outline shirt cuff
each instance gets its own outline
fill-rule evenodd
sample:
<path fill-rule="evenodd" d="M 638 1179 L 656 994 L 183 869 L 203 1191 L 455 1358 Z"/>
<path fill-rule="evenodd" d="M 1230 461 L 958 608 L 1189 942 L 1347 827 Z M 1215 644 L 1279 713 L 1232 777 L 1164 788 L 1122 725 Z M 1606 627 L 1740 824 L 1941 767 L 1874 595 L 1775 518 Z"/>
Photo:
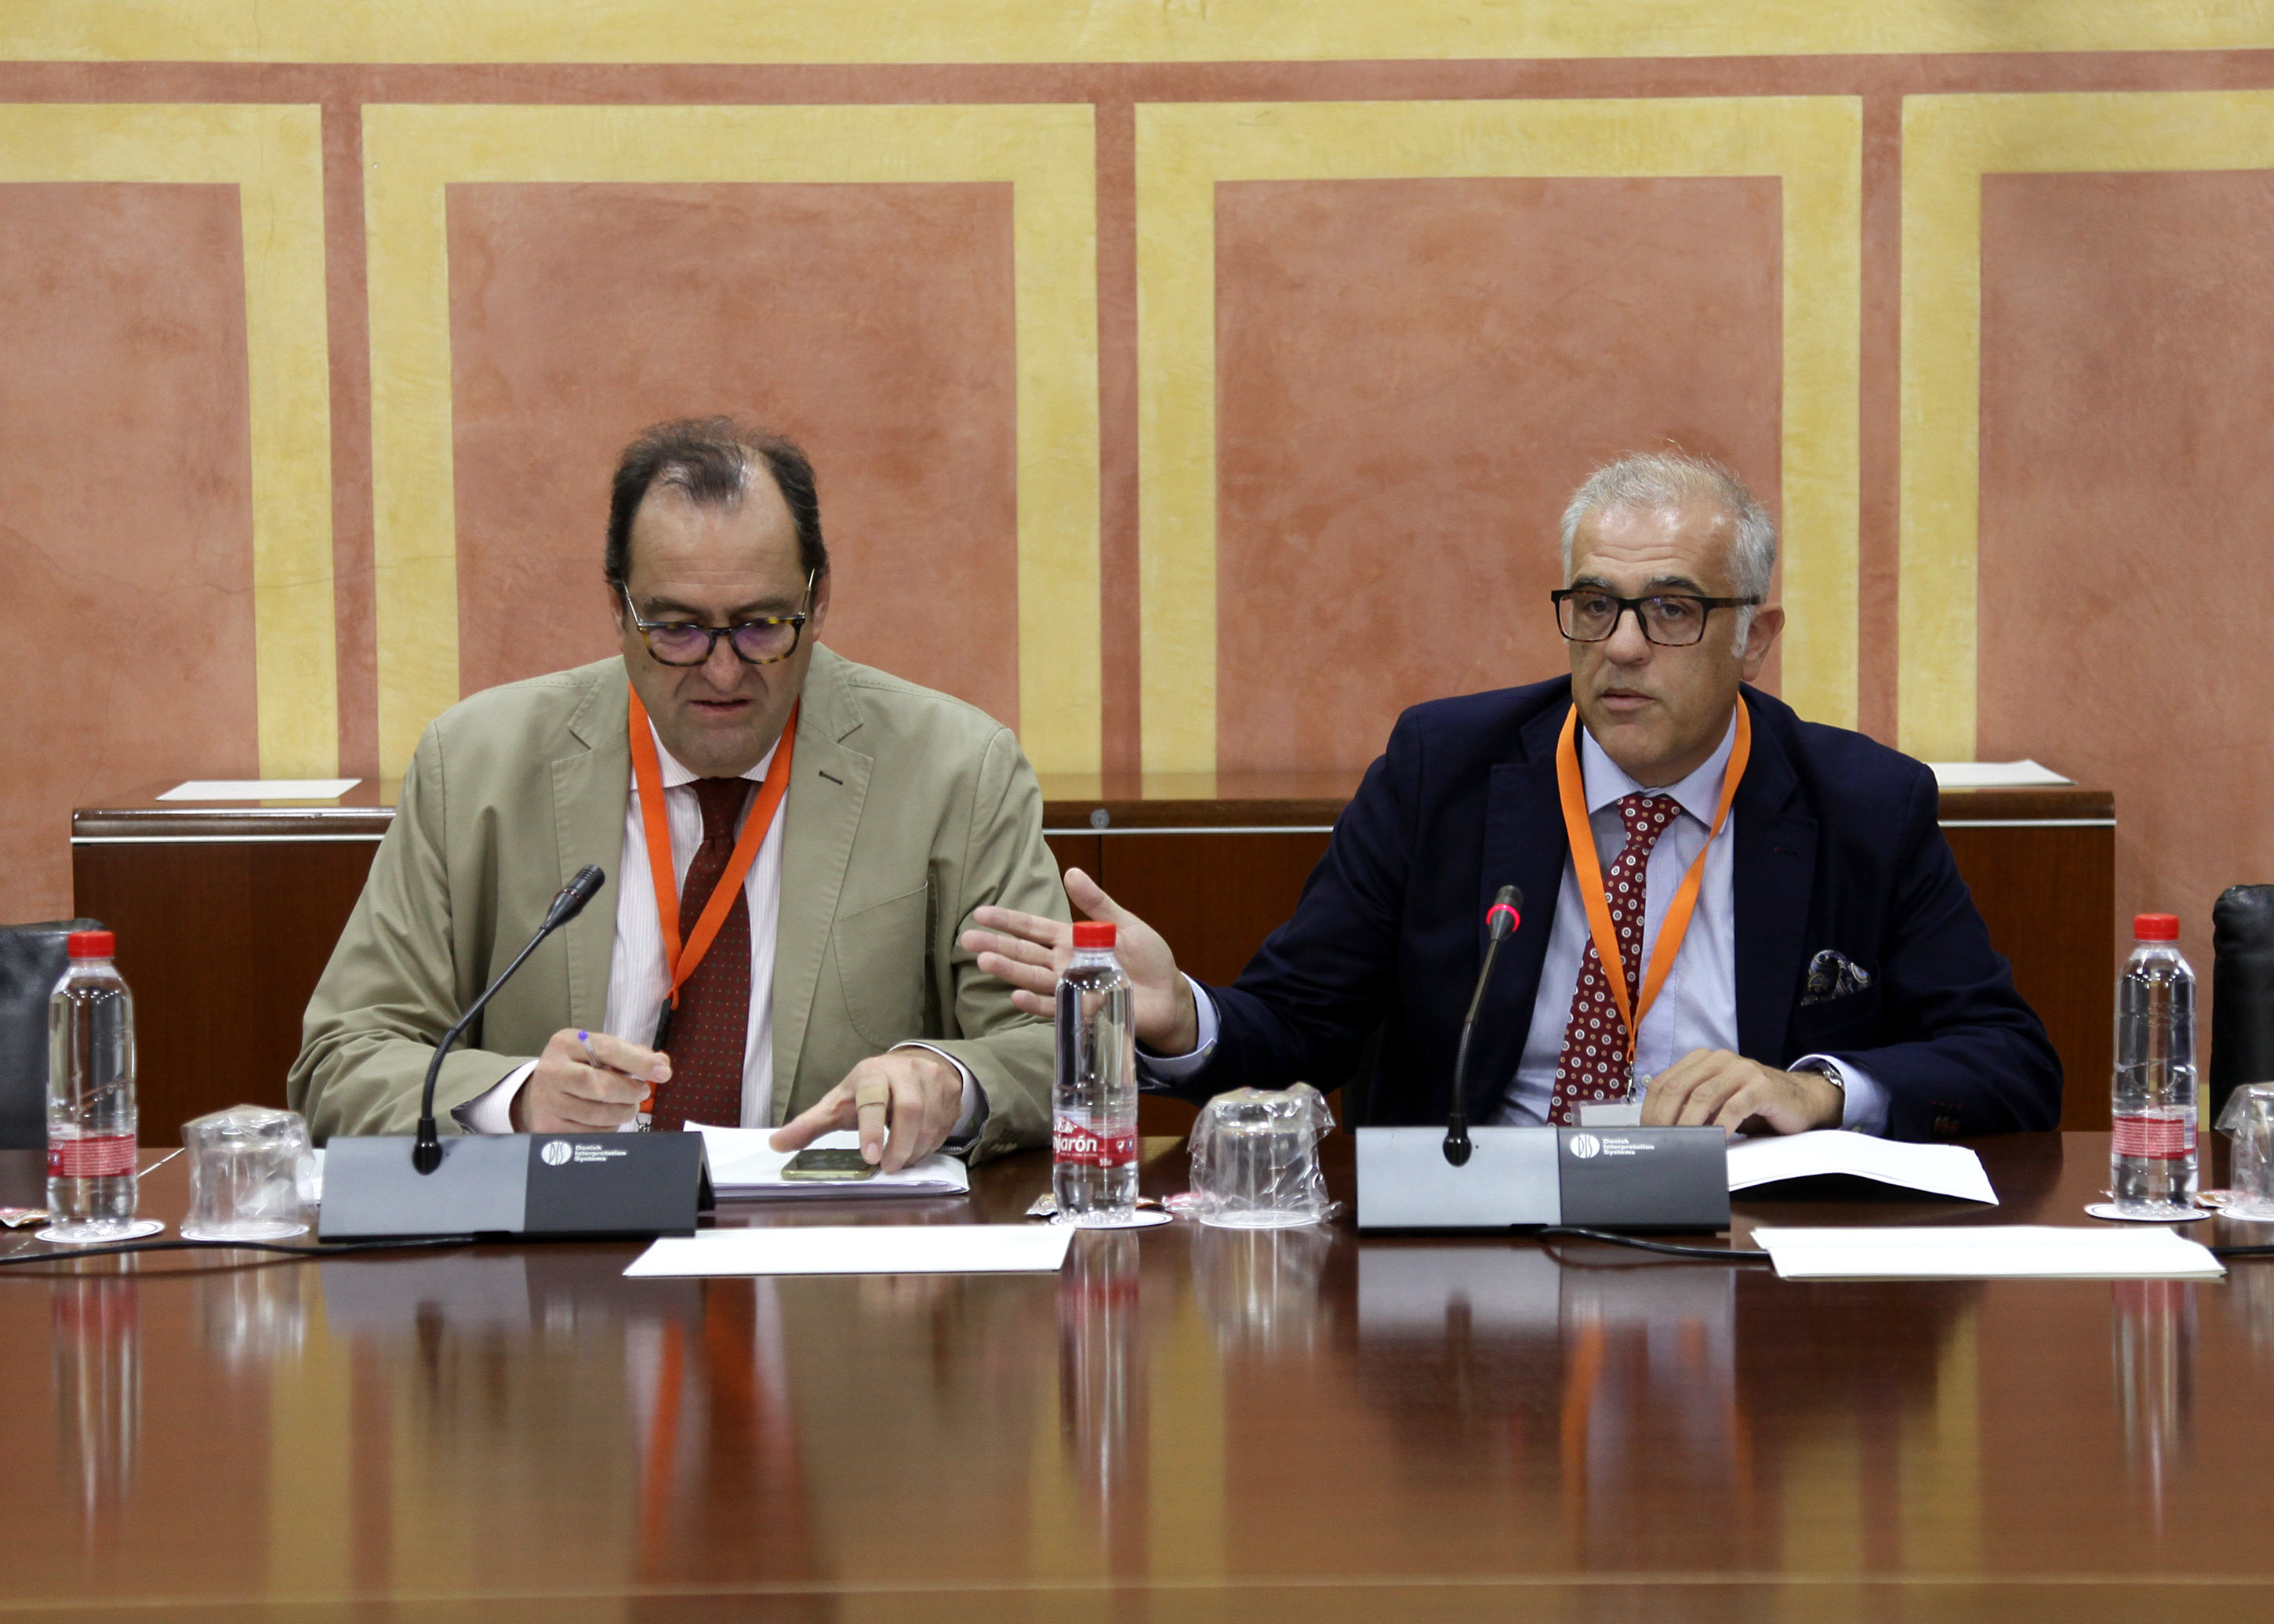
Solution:
<path fill-rule="evenodd" d="M 467 1132 L 478 1134 L 510 1135 L 516 1132 L 511 1119 L 512 1104 L 537 1064 L 534 1059 L 522 1064 L 490 1089 L 469 1102 L 451 1109 L 453 1117 Z"/>
<path fill-rule="evenodd" d="M 945 1142 L 950 1145 L 958 1144 L 976 1135 L 987 1120 L 990 1113 L 985 1094 L 970 1069 L 953 1055 L 931 1044 L 921 1042 L 907 1042 L 894 1046 L 900 1049 L 921 1049 L 935 1054 L 954 1067 L 961 1080 L 961 1108 L 959 1116 Z"/>
<path fill-rule="evenodd" d="M 1142 1056 L 1143 1067 L 1163 1080 L 1181 1080 L 1199 1071 L 1209 1063 L 1219 1036 L 1219 1017 L 1211 997 L 1197 981 L 1186 974 L 1185 978 L 1194 999 L 1198 1037 L 1194 1047 L 1188 1054 L 1168 1057 L 1149 1053 Z"/>
<path fill-rule="evenodd" d="M 1875 1136 L 1885 1135 L 1890 1116 L 1890 1098 L 1884 1085 L 1852 1060 L 1812 1053 L 1796 1060 L 1788 1070 L 1835 1071 L 1841 1082 L 1844 1099 L 1841 1129 Z"/>

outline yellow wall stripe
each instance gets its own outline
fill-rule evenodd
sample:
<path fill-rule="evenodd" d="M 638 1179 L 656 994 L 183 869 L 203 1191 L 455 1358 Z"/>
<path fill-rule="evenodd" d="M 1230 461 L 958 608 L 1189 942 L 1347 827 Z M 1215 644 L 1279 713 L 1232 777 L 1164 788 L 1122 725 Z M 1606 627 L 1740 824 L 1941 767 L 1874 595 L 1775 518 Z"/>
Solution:
<path fill-rule="evenodd" d="M 312 106 L 191 104 L 0 105 L 0 181 L 234 184 L 238 189 L 245 285 L 258 734 L 260 772 L 276 778 L 331 777 L 338 767 L 338 731 L 330 471 L 329 386 L 320 109 Z"/>
<path fill-rule="evenodd" d="M 1101 758 L 1100 589 L 1094 123 L 1090 106 L 612 107 L 367 106 L 364 114 L 372 340 L 379 719 L 382 774 L 402 772 L 425 725 L 459 697 L 449 310 L 444 188 L 452 182 L 811 183 L 1006 182 L 1013 185 L 1017 401 L 1018 620 L 1021 742 L 1039 771 L 1097 772 Z"/>
<path fill-rule="evenodd" d="M 1781 176 L 1783 187 L 1782 597 L 1792 613 L 1784 643 L 1784 696 L 1809 718 L 1853 727 L 1856 712 L 1861 107 L 1855 98 L 1817 97 L 1598 101 L 1146 105 L 1137 110 L 1142 748 L 1147 771 L 1205 772 L 1216 768 L 1216 646 L 1215 188 L 1218 181 L 1504 177 Z"/>
<path fill-rule="evenodd" d="M 1982 177 L 1984 174 L 2274 169 L 2274 91 L 1930 96 L 1909 98 L 1904 104 L 1901 304 L 1901 392 L 1898 741 L 1904 751 L 1926 759 L 1972 760 L 1977 746 L 1978 603 Z"/>
<path fill-rule="evenodd" d="M 2193 0 L 2189 4 L 2076 4 L 2071 0 L 1758 0 L 1735 6 L 1711 0 L 1559 0 L 1521 5 L 1501 0 L 1412 0 L 1364 5 L 1331 0 L 780 0 L 760 8 L 742 0 L 587 0 L 565 19 L 561 7 L 531 0 L 457 0 L 450 5 L 342 4 L 336 0 L 15 0 L 0 17 L 0 60 L 448 63 L 504 62 L 966 63 L 1759 56 L 1799 54 L 2233 49 L 2274 47 L 2274 6 L 2266 0 Z"/>

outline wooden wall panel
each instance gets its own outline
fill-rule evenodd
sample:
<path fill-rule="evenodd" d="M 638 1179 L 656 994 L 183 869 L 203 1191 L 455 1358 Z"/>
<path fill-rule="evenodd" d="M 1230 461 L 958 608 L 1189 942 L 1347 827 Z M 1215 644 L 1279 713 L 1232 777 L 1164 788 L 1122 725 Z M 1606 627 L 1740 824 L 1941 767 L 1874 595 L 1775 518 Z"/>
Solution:
<path fill-rule="evenodd" d="M 102 920 L 118 935 L 117 965 L 136 998 L 141 1140 L 153 1146 L 177 1141 L 182 1123 L 238 1102 L 284 1107 L 286 1075 L 300 1048 L 302 1015 L 364 884 L 378 842 L 346 841 L 188 844 L 83 844 L 73 847 L 75 899 L 83 914 Z"/>

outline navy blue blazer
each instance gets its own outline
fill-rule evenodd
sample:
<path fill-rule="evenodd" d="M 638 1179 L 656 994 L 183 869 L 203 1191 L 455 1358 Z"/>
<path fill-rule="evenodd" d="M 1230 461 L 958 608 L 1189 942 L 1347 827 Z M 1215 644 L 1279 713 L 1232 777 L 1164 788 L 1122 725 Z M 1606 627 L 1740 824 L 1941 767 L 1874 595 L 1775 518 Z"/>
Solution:
<path fill-rule="evenodd" d="M 1299 1079 L 1329 1089 L 1350 1079 L 1368 1036 L 1382 1034 L 1362 1114 L 1376 1124 L 1443 1122 L 1458 1031 L 1483 957 L 1485 910 L 1500 885 L 1515 883 L 1526 898 L 1519 929 L 1503 947 L 1477 1025 L 1466 1093 L 1471 1119 L 1491 1121 L 1520 1063 L 1568 853 L 1555 774 L 1556 739 L 1571 703 L 1570 678 L 1435 702 L 1406 710 L 1342 817 L 1290 921 L 1268 939 L 1232 987 L 1211 989 L 1221 1020 L 1217 1046 L 1206 1067 L 1169 1091 L 1199 1101 L 1236 1086 L 1279 1087 Z M 1738 1049 L 1748 1057 L 1778 1068 L 1809 1052 L 1854 1058 L 1890 1095 L 1889 1136 L 1920 1140 L 2058 1125 L 2061 1069 L 2040 1021 L 2017 993 L 1938 826 L 1938 788 L 1929 769 L 1856 733 L 1804 722 L 1780 701 L 1746 687 L 1753 746 L 1732 817 Z M 1811 960 L 1833 948 L 1870 974 L 1869 987 L 1828 1001 L 1803 1004 Z"/>

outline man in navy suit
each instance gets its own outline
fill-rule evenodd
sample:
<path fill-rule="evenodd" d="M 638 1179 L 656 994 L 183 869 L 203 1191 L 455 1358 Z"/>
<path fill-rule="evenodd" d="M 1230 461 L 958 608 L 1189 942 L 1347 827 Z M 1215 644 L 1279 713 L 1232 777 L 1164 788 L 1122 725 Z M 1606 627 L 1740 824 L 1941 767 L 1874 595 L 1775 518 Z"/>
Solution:
<path fill-rule="evenodd" d="M 1382 1034 L 1363 1114 L 1378 1124 L 1444 1121 L 1459 1031 L 1484 955 L 1488 905 L 1506 883 L 1528 898 L 1486 994 L 1473 1039 L 1465 1101 L 1471 1120 L 1524 1124 L 1640 1121 L 1783 1133 L 1837 1125 L 1914 1140 L 2058 1125 L 2061 1071 L 2040 1022 L 2016 992 L 1939 829 L 1937 785 L 1927 768 L 1857 733 L 1811 723 L 1751 686 L 1783 625 L 1782 609 L 1765 605 L 1777 552 L 1773 524 L 1733 472 L 1708 460 L 1668 452 L 1626 456 L 1587 480 L 1563 515 L 1564 582 L 1553 605 L 1571 655 L 1569 678 L 1424 703 L 1404 712 L 1344 814 L 1291 919 L 1269 939 L 1231 988 L 1207 989 L 1178 974 L 1169 946 L 1077 869 L 1065 877 L 1074 904 L 1118 925 L 1148 1086 L 1199 1101 L 1233 1086 L 1345 1082 L 1370 1034 Z M 1029 1011 L 1045 1012 L 1071 928 L 1006 910 L 981 909 L 965 943 Z"/>

